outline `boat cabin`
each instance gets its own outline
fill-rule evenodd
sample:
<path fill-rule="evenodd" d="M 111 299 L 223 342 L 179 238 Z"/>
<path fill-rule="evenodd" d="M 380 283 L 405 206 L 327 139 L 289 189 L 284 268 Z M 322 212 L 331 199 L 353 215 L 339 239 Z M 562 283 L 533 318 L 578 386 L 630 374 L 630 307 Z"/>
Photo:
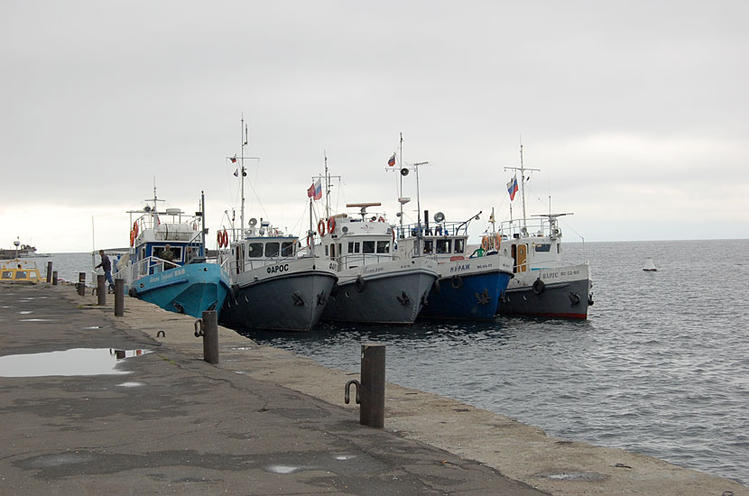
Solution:
<path fill-rule="evenodd" d="M 481 256 L 482 252 L 468 252 L 467 244 L 468 236 L 467 228 L 470 221 L 462 222 L 446 222 L 443 214 L 439 211 L 434 217 L 434 223 L 430 224 L 427 211 L 425 211 L 424 224 L 414 224 L 405 226 L 402 230 L 398 228 L 398 251 L 408 257 L 423 256 L 433 257 L 438 261 L 459 260 L 472 256 Z"/>
<path fill-rule="evenodd" d="M 318 232 L 321 236 L 323 249 L 325 258 L 336 261 L 341 268 L 353 268 L 381 261 L 389 261 L 393 258 L 395 234 L 394 229 L 387 223 L 384 214 L 367 214 L 366 209 L 373 206 L 380 206 L 380 203 L 361 203 L 359 204 L 346 204 L 350 208 L 361 208 L 359 218 L 344 213 L 331 216 L 327 221 L 321 220 L 318 224 Z"/>
<path fill-rule="evenodd" d="M 285 259 L 293 259 L 298 257 L 299 242 L 297 236 L 287 235 L 277 228 L 272 227 L 269 222 L 261 220 L 259 227 L 255 218 L 250 220 L 250 227 L 240 234 L 239 230 L 230 230 L 235 240 L 227 243 L 229 247 L 219 251 L 218 259 L 220 264 L 233 274 L 237 274 L 260 267 L 276 263 Z M 224 237 L 228 240 L 228 231 L 224 229 Z"/>
<path fill-rule="evenodd" d="M 501 238 L 501 251 L 503 255 L 512 257 L 514 261 L 513 268 L 514 273 L 531 271 L 531 267 L 537 268 L 552 265 L 560 259 L 562 253 L 561 244 L 562 232 L 558 225 L 557 217 L 564 214 L 537 215 L 536 218 L 523 222 L 522 219 L 502 222 L 498 233 Z"/>
<path fill-rule="evenodd" d="M 18 259 L 14 259 L 0 262 L 0 282 L 5 283 L 29 283 L 33 284 L 42 282 L 41 276 L 35 263 Z"/>

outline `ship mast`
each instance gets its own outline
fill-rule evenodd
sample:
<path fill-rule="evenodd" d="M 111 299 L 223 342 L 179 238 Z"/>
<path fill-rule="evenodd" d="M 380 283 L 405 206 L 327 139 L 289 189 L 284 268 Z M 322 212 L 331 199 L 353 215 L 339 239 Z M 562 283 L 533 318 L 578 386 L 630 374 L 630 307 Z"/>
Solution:
<path fill-rule="evenodd" d="M 512 170 L 521 172 L 521 178 L 520 189 L 522 205 L 522 224 L 523 232 L 527 232 L 527 219 L 526 210 L 525 187 L 526 178 L 525 173 L 527 171 L 540 171 L 540 169 L 532 168 L 524 168 L 523 151 L 523 146 L 521 141 L 520 148 L 520 167 L 504 167 L 504 170 Z"/>
<path fill-rule="evenodd" d="M 240 239 L 244 239 L 244 233 L 245 225 L 244 221 L 245 215 L 245 202 L 244 181 L 247 174 L 244 163 L 245 159 L 252 160 L 260 160 L 260 157 L 246 157 L 244 152 L 245 148 L 248 144 L 248 130 L 247 125 L 244 120 L 243 114 L 241 114 L 241 152 L 240 156 L 228 157 L 234 164 L 239 158 L 239 168 L 241 184 L 241 198 L 240 221 Z"/>

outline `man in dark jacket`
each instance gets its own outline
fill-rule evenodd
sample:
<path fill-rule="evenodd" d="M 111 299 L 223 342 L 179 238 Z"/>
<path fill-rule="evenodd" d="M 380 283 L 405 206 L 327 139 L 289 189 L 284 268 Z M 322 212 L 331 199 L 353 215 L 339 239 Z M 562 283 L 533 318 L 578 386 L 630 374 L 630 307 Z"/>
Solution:
<path fill-rule="evenodd" d="M 110 291 L 114 289 L 114 284 L 111 273 L 111 262 L 109 258 L 105 253 L 104 250 L 100 250 L 99 253 L 101 257 L 101 263 L 96 266 L 95 269 L 101 267 L 104 271 L 105 276 L 106 280 L 109 284 Z"/>

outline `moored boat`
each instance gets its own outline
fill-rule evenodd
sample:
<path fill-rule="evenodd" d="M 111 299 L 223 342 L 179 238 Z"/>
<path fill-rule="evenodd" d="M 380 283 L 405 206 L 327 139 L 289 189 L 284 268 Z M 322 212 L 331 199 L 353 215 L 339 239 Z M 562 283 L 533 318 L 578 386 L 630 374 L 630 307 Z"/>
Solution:
<path fill-rule="evenodd" d="M 18 259 L 13 259 L 0 262 L 0 283 L 16 283 L 35 284 L 43 281 L 39 271 L 35 263 L 31 261 Z"/>
<path fill-rule="evenodd" d="M 442 213 L 438 212 L 434 218 L 435 224 L 431 227 L 428 221 L 428 211 L 425 211 L 425 224 L 406 226 L 403 238 L 399 237 L 397 251 L 405 257 L 427 257 L 436 261 L 439 277 L 430 292 L 419 318 L 454 320 L 474 320 L 485 321 L 494 319 L 498 308 L 499 300 L 512 277 L 512 259 L 495 251 L 477 250 L 471 253 L 467 252 L 468 226 L 473 217 L 462 223 L 447 223 Z"/>
<path fill-rule="evenodd" d="M 323 314 L 323 320 L 374 324 L 411 324 L 417 318 L 438 275 L 436 261 L 425 258 L 408 258 L 396 256 L 394 252 L 395 230 L 386 222 L 384 214 L 367 214 L 366 208 L 382 205 L 379 203 L 358 203 L 345 205 L 349 208 L 360 208 L 360 218 L 351 217 L 344 213 L 322 219 L 318 225 L 324 251 L 324 256 L 338 264 L 338 281 Z"/>
<path fill-rule="evenodd" d="M 217 263 L 207 263 L 205 256 L 204 231 L 204 208 L 195 215 L 189 215 L 177 208 L 168 208 L 162 211 L 158 211 L 158 201 L 154 187 L 153 206 L 147 205 L 142 210 L 128 211 L 131 217 L 130 252 L 119 259 L 114 277 L 124 279 L 129 294 L 157 305 L 164 309 L 201 318 L 203 311 L 214 310 L 219 314 L 229 289 L 229 277 Z"/>

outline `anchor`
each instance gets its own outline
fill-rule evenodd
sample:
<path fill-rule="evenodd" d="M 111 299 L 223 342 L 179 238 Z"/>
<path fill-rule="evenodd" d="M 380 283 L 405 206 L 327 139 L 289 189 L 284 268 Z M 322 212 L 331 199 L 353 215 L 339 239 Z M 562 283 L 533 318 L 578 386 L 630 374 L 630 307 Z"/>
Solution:
<path fill-rule="evenodd" d="M 485 288 L 482 293 L 474 293 L 478 304 L 484 305 L 488 304 L 490 299 L 489 296 L 488 290 L 489 289 Z"/>

